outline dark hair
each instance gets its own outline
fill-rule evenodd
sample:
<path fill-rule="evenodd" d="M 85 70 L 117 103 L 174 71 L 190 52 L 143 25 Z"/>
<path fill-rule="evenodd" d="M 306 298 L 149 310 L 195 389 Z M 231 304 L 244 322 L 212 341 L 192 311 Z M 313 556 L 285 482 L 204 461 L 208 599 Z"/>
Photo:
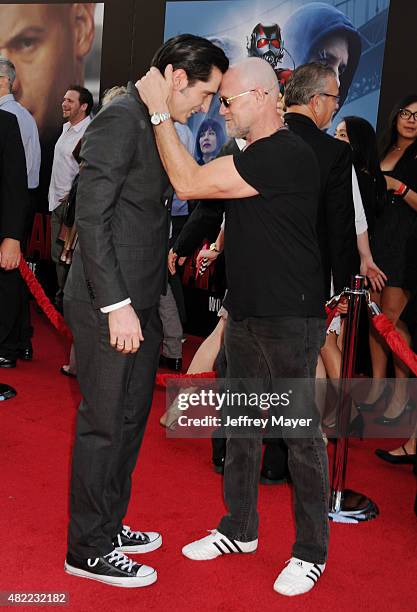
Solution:
<path fill-rule="evenodd" d="M 226 72 L 229 66 L 229 61 L 222 49 L 214 44 L 210 41 L 204 38 L 190 34 L 183 34 L 170 39 L 163 45 L 158 50 L 151 61 L 151 65 L 156 67 L 163 73 L 168 64 L 172 64 L 174 69 L 183 69 L 186 73 L 191 86 L 197 81 L 207 82 L 211 75 L 213 67 L 217 67 L 222 73 Z"/>
<path fill-rule="evenodd" d="M 383 159 L 387 154 L 389 150 L 397 141 L 397 118 L 401 109 L 406 107 L 411 104 L 417 102 L 417 92 L 406 96 L 395 104 L 388 118 L 388 125 L 380 138 L 379 145 L 380 159 Z M 404 153 L 404 155 L 412 155 L 414 156 L 417 151 L 417 139 Z"/>
<path fill-rule="evenodd" d="M 364 172 L 368 177 L 367 184 L 371 178 L 373 185 L 371 195 L 368 191 L 362 193 L 362 197 L 368 224 L 369 232 L 372 233 L 375 224 L 375 220 L 383 211 L 386 201 L 386 182 L 380 167 L 377 146 L 376 134 L 374 128 L 368 121 L 363 118 L 355 116 L 347 116 L 340 120 L 345 122 L 347 134 L 352 151 L 352 159 L 357 175 L 360 188 L 363 184 L 361 179 Z"/>
<path fill-rule="evenodd" d="M 334 70 L 329 67 L 317 62 L 311 62 L 300 66 L 296 68 L 290 77 L 285 89 L 285 103 L 287 108 L 294 105 L 306 105 L 314 95 L 321 92 L 325 89 L 327 80 L 331 77 L 336 78 Z"/>
<path fill-rule="evenodd" d="M 69 91 L 75 91 L 79 93 L 79 100 L 81 105 L 87 104 L 86 116 L 89 116 L 93 108 L 94 104 L 93 96 L 89 90 L 79 85 L 70 85 L 68 88 Z"/>
<path fill-rule="evenodd" d="M 225 144 L 226 140 L 225 134 L 223 129 L 219 122 L 213 119 L 205 119 L 200 125 L 196 137 L 196 147 L 195 149 L 197 162 L 201 165 L 204 163 L 203 158 L 203 153 L 200 146 L 200 139 L 203 133 L 210 129 L 214 130 L 216 134 L 216 150 L 211 154 L 213 158 L 216 157 L 221 148 Z"/>

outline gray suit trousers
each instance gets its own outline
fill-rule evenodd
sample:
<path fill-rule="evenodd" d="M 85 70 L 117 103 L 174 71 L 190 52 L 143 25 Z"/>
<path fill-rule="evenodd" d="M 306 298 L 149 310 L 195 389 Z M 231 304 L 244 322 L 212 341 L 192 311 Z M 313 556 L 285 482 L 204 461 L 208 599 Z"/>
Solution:
<path fill-rule="evenodd" d="M 151 404 L 162 333 L 157 306 L 138 312 L 145 340 L 136 354 L 124 355 L 112 348 L 109 343 L 108 316 L 95 309 L 87 302 L 64 298 L 65 317 L 73 333 L 77 365 L 77 375 L 83 397 L 78 412 L 75 441 L 73 453 L 70 501 L 70 521 L 68 539 L 68 551 L 79 558 L 93 558 L 107 554 L 114 549 L 112 541 L 121 529 L 131 494 L 131 479 L 143 437 Z"/>

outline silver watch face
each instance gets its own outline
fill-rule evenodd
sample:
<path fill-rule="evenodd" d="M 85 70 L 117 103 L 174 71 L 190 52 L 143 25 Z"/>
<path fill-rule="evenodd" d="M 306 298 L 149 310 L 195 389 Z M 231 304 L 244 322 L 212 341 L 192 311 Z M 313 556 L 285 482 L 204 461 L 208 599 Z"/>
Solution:
<path fill-rule="evenodd" d="M 161 121 L 161 118 L 159 113 L 155 113 L 151 115 L 151 123 L 154 125 L 159 125 Z"/>

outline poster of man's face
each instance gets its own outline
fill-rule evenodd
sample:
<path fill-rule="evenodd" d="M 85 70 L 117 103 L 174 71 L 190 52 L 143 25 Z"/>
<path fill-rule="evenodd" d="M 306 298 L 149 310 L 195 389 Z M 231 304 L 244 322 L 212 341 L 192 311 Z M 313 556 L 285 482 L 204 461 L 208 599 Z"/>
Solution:
<path fill-rule="evenodd" d="M 99 84 L 102 30 L 104 5 L 93 3 L 69 3 L 67 4 L 0 4 L 0 55 L 11 60 L 15 66 L 17 76 L 13 88 L 13 92 L 17 100 L 32 113 L 38 126 L 41 141 L 55 140 L 57 131 L 61 131 L 63 121 L 61 104 L 64 95 L 70 84 L 86 85 L 97 99 Z"/>

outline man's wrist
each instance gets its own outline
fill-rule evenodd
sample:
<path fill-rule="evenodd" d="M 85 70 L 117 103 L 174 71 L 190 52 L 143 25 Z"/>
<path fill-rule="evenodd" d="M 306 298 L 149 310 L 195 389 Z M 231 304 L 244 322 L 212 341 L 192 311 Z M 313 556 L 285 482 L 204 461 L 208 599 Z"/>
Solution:
<path fill-rule="evenodd" d="M 126 298 L 126 299 L 117 303 L 100 308 L 100 309 L 103 314 L 108 314 L 125 306 L 131 304 L 131 302 L 130 298 Z"/>
<path fill-rule="evenodd" d="M 150 117 L 151 123 L 155 126 L 159 125 L 169 120 L 171 116 L 167 107 L 163 108 L 159 107 L 158 110 L 154 111 L 155 112 L 150 113 Z"/>

